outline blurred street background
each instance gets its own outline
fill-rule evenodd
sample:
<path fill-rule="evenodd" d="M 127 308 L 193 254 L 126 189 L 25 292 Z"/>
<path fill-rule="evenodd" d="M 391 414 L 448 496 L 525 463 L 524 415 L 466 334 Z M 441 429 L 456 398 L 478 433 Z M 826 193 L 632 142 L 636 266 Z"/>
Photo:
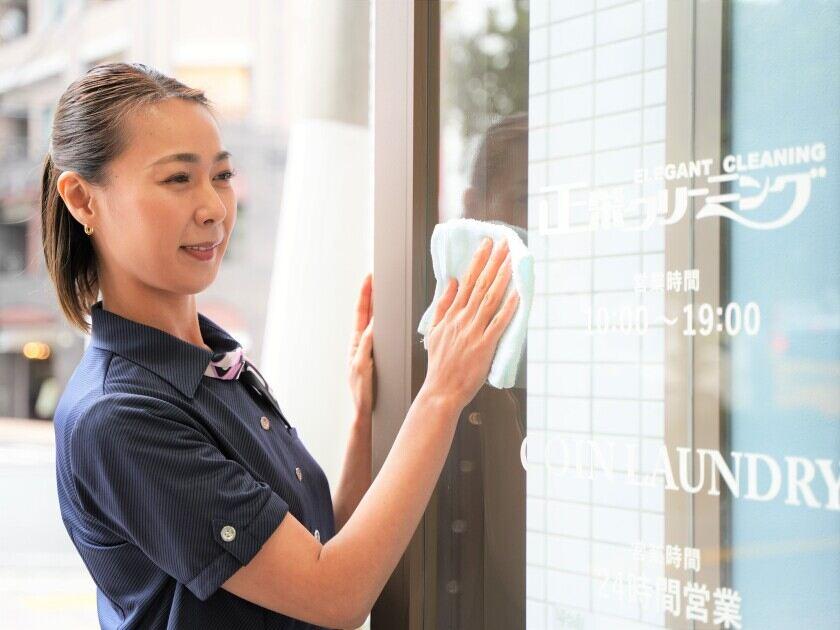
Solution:
<path fill-rule="evenodd" d="M 309 449 L 335 486 L 349 430 L 352 401 L 346 378 L 346 350 L 352 330 L 355 300 L 364 275 L 372 268 L 368 174 L 371 9 L 369 0 L 246 0 L 234 3 L 222 0 L 0 0 L 0 509 L 6 520 L 0 547 L 0 629 L 97 628 L 95 586 L 63 527 L 57 503 L 52 415 L 61 394 L 89 340 L 65 321 L 45 269 L 41 244 L 40 193 L 42 162 L 49 145 L 52 119 L 58 100 L 68 85 L 97 64 L 120 61 L 144 63 L 206 93 L 217 111 L 224 147 L 232 153 L 238 204 L 236 225 L 216 282 L 197 297 L 198 310 L 230 332 L 270 381 Z M 300 250 L 305 232 L 327 239 L 332 224 L 339 241 L 326 252 Z M 324 296 L 321 264 L 332 269 L 333 288 Z M 288 309 L 291 297 L 304 308 Z M 318 262 L 307 265 L 307 256 L 318 255 Z M 338 215 L 344 223 L 327 221 Z"/>
<path fill-rule="evenodd" d="M 62 525 L 55 491 L 54 440 L 51 422 L 3 417 L 0 421 L 0 495 L 3 499 L 3 513 L 6 519 L 3 535 L 0 539 L 0 625 L 4 628 L 97 628 L 95 586 Z"/>

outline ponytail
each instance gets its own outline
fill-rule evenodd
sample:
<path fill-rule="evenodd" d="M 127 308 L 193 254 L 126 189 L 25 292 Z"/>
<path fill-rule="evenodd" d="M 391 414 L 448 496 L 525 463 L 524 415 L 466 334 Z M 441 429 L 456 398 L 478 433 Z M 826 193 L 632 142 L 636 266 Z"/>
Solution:
<path fill-rule="evenodd" d="M 95 254 L 88 236 L 84 234 L 81 224 L 72 216 L 57 189 L 56 184 L 60 172 L 54 165 L 51 153 L 47 153 L 43 167 L 41 201 L 42 242 L 47 272 L 53 281 L 58 299 L 64 315 L 72 325 L 86 334 L 90 334 L 90 327 L 85 318 L 91 304 L 97 300 L 99 290 Z"/>

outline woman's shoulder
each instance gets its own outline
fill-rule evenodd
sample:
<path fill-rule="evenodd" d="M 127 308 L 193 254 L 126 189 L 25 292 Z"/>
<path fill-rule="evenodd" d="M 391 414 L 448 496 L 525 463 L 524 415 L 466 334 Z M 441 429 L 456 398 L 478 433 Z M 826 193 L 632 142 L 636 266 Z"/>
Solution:
<path fill-rule="evenodd" d="M 116 416 L 123 415 L 135 418 L 160 417 L 176 420 L 181 419 L 187 419 L 191 416 L 186 410 L 169 397 L 154 391 L 145 391 L 139 388 L 127 389 L 109 389 L 104 391 L 99 395 L 90 399 L 85 407 L 82 415 L 90 422 L 112 419 Z"/>
<path fill-rule="evenodd" d="M 62 409 L 54 418 L 56 433 L 64 433 L 64 438 L 69 441 L 80 440 L 83 444 L 95 439 L 98 434 L 118 432 L 121 427 L 138 427 L 148 424 L 159 428 L 167 423 L 195 426 L 195 420 L 189 412 L 172 401 L 153 392 L 125 391 L 118 390 L 97 393 L 78 400 L 75 404 Z"/>
<path fill-rule="evenodd" d="M 184 406 L 178 391 L 163 379 L 147 372 L 144 368 L 113 354 L 107 361 L 90 359 L 87 355 L 75 369 L 60 397 L 56 410 L 56 415 L 79 415 L 84 412 L 94 412 L 98 409 L 114 405 L 140 410 L 177 413 Z"/>

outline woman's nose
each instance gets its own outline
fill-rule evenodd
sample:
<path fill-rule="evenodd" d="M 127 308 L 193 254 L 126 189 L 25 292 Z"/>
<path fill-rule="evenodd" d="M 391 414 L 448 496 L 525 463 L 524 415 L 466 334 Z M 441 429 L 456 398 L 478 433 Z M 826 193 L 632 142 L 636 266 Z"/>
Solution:
<path fill-rule="evenodd" d="M 199 223 L 205 224 L 209 218 L 218 222 L 223 221 L 227 213 L 226 205 L 211 183 L 209 189 L 199 211 Z"/>

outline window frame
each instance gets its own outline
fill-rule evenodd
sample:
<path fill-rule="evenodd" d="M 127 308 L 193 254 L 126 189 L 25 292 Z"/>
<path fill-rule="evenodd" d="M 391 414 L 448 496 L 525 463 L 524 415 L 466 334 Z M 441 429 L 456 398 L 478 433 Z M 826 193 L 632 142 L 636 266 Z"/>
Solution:
<path fill-rule="evenodd" d="M 434 293 L 433 271 L 427 245 L 437 217 L 439 6 L 438 2 L 410 2 L 373 2 L 374 75 L 373 110 L 374 146 L 374 275 L 375 279 L 374 310 L 377 314 L 377 337 L 374 354 L 378 378 L 372 432 L 372 474 L 378 474 L 413 400 L 422 385 L 426 371 L 426 353 L 416 331 L 422 314 Z M 424 596 L 435 591 L 429 584 L 435 574 L 426 542 L 434 527 L 436 491 L 406 551 L 383 590 L 371 613 L 371 628 L 428 629 L 434 604 Z"/>
<path fill-rule="evenodd" d="M 683 3 L 669 3 L 667 27 L 666 164 L 710 158 L 720 165 L 724 133 L 723 108 L 724 8 L 722 3 L 692 1 Z M 677 446 L 718 450 L 725 456 L 728 442 L 725 416 L 721 404 L 727 377 L 724 357 L 721 351 L 722 333 L 713 330 L 709 335 L 685 336 L 680 325 L 665 327 L 665 444 L 674 462 Z M 699 197 L 691 197 L 687 218 L 665 228 L 665 269 L 701 269 L 699 292 L 687 294 L 665 292 L 665 317 L 682 321 L 686 295 L 690 304 L 710 303 L 714 309 L 722 305 L 726 264 L 723 226 L 720 217 L 710 217 L 697 222 L 693 219 L 700 207 Z M 701 549 L 701 571 L 690 571 L 691 580 L 706 584 L 711 592 L 727 583 L 729 570 L 726 534 L 728 496 L 725 486 L 719 496 L 665 491 L 665 543 Z M 664 571 L 667 578 L 687 580 L 685 570 L 667 566 Z M 700 382 L 694 376 L 701 373 L 718 374 L 717 380 Z M 686 627 L 680 619 L 667 616 L 666 627 Z M 720 184 L 709 183 L 710 195 L 720 194 Z M 672 180 L 665 185 L 672 200 L 676 182 Z"/>

